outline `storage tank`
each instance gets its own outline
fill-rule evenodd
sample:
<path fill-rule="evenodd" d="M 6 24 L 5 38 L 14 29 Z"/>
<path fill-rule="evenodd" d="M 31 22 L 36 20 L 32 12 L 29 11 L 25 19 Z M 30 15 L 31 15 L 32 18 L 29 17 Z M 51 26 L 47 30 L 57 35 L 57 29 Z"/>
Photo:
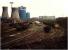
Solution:
<path fill-rule="evenodd" d="M 30 13 L 28 12 L 27 11 L 26 16 L 27 20 L 31 19 L 30 18 Z"/>
<path fill-rule="evenodd" d="M 19 15 L 19 10 L 18 12 L 19 9 L 15 7 L 13 7 L 12 10 L 11 14 L 11 18 L 14 19 L 15 22 L 19 20 L 20 20 Z"/>
<path fill-rule="evenodd" d="M 9 17 L 8 14 L 8 7 L 2 7 L 3 11 L 2 12 L 2 17 L 4 18 L 8 18 Z"/>
<path fill-rule="evenodd" d="M 26 20 L 27 19 L 26 16 L 26 7 L 21 6 L 20 8 L 19 6 L 19 15 L 21 20 Z"/>

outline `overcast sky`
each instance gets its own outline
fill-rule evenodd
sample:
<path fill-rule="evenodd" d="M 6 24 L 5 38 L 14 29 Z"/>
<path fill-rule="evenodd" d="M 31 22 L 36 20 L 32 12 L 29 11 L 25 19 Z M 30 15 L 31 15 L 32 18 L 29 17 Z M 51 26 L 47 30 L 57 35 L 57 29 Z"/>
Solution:
<path fill-rule="evenodd" d="M 23 6 L 27 7 L 27 11 L 30 12 L 31 17 L 36 17 L 45 15 L 48 16 L 46 15 L 50 16 L 54 16 L 58 17 L 59 16 L 68 16 L 68 0 L 0 0 L 0 17 L 2 13 L 1 14 L 2 10 L 2 6 L 8 6 L 9 10 L 9 17 L 11 15 L 10 11 L 11 12 L 10 6 L 11 7 L 9 2 L 12 2 L 10 1 L 14 2 L 13 7 L 16 7 Z"/>

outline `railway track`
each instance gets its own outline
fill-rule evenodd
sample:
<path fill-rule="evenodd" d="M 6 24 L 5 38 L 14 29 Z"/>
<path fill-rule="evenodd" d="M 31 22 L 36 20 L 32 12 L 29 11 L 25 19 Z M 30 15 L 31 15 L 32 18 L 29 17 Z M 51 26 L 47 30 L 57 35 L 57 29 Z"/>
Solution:
<path fill-rule="evenodd" d="M 14 49 L 17 47 L 19 48 L 19 45 L 20 47 L 25 46 L 24 44 L 26 44 L 27 47 L 26 48 L 31 48 L 31 46 L 28 43 L 33 43 L 39 40 L 40 41 L 40 39 L 44 38 L 45 39 L 51 38 L 51 37 L 54 38 L 56 36 L 58 37 L 58 35 L 61 35 L 62 34 L 61 30 L 59 32 L 56 31 L 56 32 L 53 30 L 54 32 L 51 33 L 43 33 L 43 32 L 39 33 L 40 31 L 38 33 L 36 33 L 38 29 L 40 29 L 40 28 L 38 28 L 36 26 L 34 27 L 34 26 L 32 28 L 25 31 L 22 31 L 22 32 L 14 32 L 14 31 L 11 31 L 12 29 L 10 31 L 7 31 L 8 34 L 10 35 L 14 34 L 14 36 L 9 36 L 7 37 L 6 35 L 5 38 L 3 39 L 3 41 L 2 41 L 3 43 L 2 43 L 2 48 L 9 48 L 10 49 L 10 48 L 14 48 Z M 35 32 L 33 32 L 35 30 Z M 9 32 L 11 33 L 9 34 Z M 59 34 L 60 32 L 61 34 Z M 43 37 L 44 35 L 45 37 Z M 29 30 L 31 30 L 29 31 Z M 56 33 L 56 32 L 58 32 Z M 36 28 L 35 27 L 36 27 Z M 34 30 L 33 30 L 34 29 Z M 36 29 L 37 29 L 37 30 Z M 32 30 L 33 30 L 33 31 Z M 58 33 L 58 34 L 57 34 Z M 41 36 L 42 36 L 42 37 Z M 12 39 L 11 39 L 12 38 Z M 5 42 L 4 42 L 5 41 Z"/>
<path fill-rule="evenodd" d="M 2 46 L 6 47 L 7 45 L 12 44 L 15 45 L 12 43 L 17 43 L 22 40 L 26 37 L 31 36 L 33 33 L 29 34 L 28 34 L 22 37 L 17 38 L 8 42 L 2 44 Z M 13 47 L 11 45 L 9 46 Z"/>

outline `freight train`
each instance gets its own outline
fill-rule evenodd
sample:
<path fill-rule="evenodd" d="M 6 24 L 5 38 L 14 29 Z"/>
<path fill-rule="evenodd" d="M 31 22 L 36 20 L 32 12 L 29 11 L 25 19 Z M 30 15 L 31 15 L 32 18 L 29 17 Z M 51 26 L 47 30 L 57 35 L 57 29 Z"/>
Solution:
<path fill-rule="evenodd" d="M 27 22 L 22 22 L 20 23 L 15 23 L 14 26 L 17 30 L 24 30 L 28 28 L 29 27 L 29 23 Z"/>

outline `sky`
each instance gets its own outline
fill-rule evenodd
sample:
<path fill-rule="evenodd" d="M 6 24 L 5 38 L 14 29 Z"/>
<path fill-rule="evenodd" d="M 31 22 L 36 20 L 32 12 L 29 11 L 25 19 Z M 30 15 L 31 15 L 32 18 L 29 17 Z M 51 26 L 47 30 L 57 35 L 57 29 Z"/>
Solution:
<path fill-rule="evenodd" d="M 59 17 L 64 16 L 68 16 L 68 0 L 0 0 L 0 17 L 2 13 L 2 8 L 3 6 L 7 6 L 8 8 L 9 16 L 11 16 L 11 7 L 10 2 L 14 2 L 13 4 L 13 8 L 14 7 L 24 6 L 27 7 L 27 12 L 30 12 L 30 16 L 32 17 L 45 16 L 54 16 L 58 17 L 61 16 Z"/>

